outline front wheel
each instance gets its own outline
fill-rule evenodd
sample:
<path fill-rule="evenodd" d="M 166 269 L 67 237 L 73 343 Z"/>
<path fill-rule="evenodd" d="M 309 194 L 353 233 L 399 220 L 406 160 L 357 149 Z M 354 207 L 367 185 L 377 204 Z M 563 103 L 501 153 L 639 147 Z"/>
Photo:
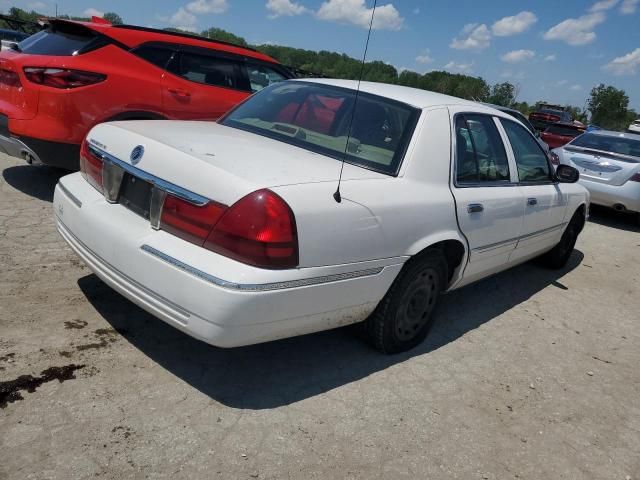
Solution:
<path fill-rule="evenodd" d="M 413 348 L 424 340 L 432 326 L 434 321 L 433 312 L 436 307 L 440 294 L 446 286 L 447 276 L 447 264 L 442 253 L 436 250 L 427 251 L 411 260 L 401 273 L 385 296 L 370 317 L 364 323 L 365 338 L 373 347 L 386 354 L 399 353 Z"/>
<path fill-rule="evenodd" d="M 574 215 L 574 217 L 567 226 L 559 242 L 555 247 L 540 258 L 542 264 L 551 269 L 561 269 L 566 265 L 574 249 L 579 232 L 578 217 Z"/>

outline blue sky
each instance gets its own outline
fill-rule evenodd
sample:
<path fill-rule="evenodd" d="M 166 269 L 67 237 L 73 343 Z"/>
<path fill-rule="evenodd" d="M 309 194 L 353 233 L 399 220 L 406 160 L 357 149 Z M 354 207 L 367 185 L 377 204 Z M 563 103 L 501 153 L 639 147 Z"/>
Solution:
<path fill-rule="evenodd" d="M 481 76 L 491 83 L 509 81 L 519 86 L 519 100 L 530 101 L 543 100 L 584 106 L 591 88 L 598 83 L 610 84 L 625 90 L 631 99 L 631 106 L 640 112 L 640 0 L 604 0 L 598 1 L 570 0 L 490 0 L 485 1 L 469 0 L 379 0 L 368 56 L 369 60 L 382 60 L 400 69 L 405 68 L 423 73 L 430 70 L 445 70 Z M 357 57 L 362 56 L 373 0 L 112 0 L 58 0 L 58 12 L 76 15 L 91 12 L 116 11 L 128 23 L 159 27 L 177 26 L 200 30 L 213 25 L 245 37 L 251 43 L 273 43 L 308 49 L 338 51 Z M 12 5 L 52 13 L 55 2 L 51 0 L 0 0 L 0 9 L 6 10 Z"/>

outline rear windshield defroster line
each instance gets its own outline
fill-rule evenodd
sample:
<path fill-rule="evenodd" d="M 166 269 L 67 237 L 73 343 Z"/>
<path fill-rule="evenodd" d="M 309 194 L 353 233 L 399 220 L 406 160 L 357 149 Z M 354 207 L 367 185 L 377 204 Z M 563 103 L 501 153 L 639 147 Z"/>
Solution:
<path fill-rule="evenodd" d="M 220 124 L 270 138 L 361 167 L 392 176 L 397 175 L 416 126 L 421 110 L 401 102 L 384 97 L 364 92 L 358 94 L 355 114 L 353 108 L 357 92 L 351 89 L 311 82 L 288 81 L 272 85 L 253 95 L 219 120 Z M 353 115 L 353 121 L 347 146 L 350 122 Z"/>

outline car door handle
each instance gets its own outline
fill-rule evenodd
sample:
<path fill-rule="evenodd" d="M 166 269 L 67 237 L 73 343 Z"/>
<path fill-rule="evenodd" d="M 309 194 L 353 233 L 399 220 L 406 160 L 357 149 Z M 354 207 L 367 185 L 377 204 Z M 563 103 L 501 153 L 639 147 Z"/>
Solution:
<path fill-rule="evenodd" d="M 173 94 L 180 97 L 189 97 L 191 96 L 190 92 L 186 91 L 186 90 L 175 88 L 168 88 L 168 91 Z"/>
<path fill-rule="evenodd" d="M 534 206 L 538 204 L 538 200 L 535 198 L 528 198 L 527 201 L 527 205 L 532 206 Z"/>
<path fill-rule="evenodd" d="M 483 211 L 484 210 L 484 206 L 482 204 L 478 203 L 472 203 L 474 204 L 469 204 L 467 208 L 468 213 L 478 213 Z"/>

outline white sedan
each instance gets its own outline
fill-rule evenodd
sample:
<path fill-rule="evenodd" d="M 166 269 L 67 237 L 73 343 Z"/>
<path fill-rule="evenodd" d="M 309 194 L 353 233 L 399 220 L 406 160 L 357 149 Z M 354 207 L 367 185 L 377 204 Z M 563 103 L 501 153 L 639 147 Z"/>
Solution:
<path fill-rule="evenodd" d="M 552 151 L 552 162 L 572 166 L 578 169 L 580 173 L 580 182 L 589 192 L 593 203 L 609 207 L 622 212 L 636 213 L 640 215 L 640 135 L 629 133 L 601 130 L 597 130 L 581 135 L 566 145 Z"/>
<path fill-rule="evenodd" d="M 58 229 L 66 241 L 102 280 L 149 312 L 190 335 L 220 347 L 242 346 L 362 322 L 367 338 L 379 350 L 390 354 L 414 347 L 428 335 L 439 295 L 539 256 L 556 269 L 566 264 L 588 213 L 589 193 L 577 183 L 578 171 L 565 165 L 554 172 L 546 155 L 530 132 L 509 115 L 473 102 L 406 87 L 363 82 L 358 93 L 356 82 L 337 80 L 295 80 L 273 85 L 249 98 L 217 123 L 162 121 L 117 122 L 98 125 L 88 135 L 81 149 L 81 172 L 62 177 L 55 190 L 54 208 Z"/>

